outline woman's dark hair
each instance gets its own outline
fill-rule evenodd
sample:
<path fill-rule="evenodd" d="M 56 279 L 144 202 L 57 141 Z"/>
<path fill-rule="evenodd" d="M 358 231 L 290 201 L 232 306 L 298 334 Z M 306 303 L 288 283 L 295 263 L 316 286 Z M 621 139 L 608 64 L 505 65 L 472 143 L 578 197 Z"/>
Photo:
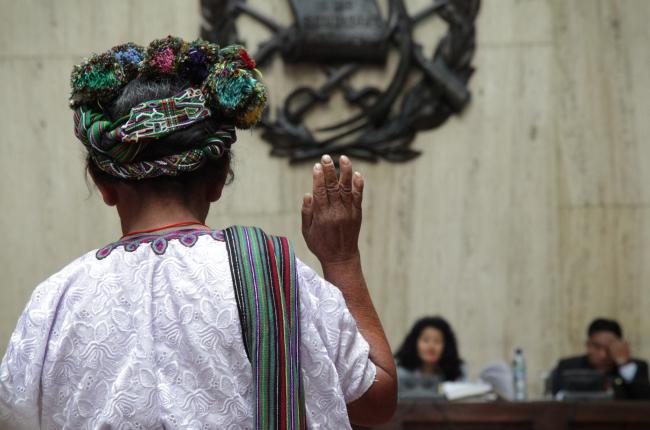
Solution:
<path fill-rule="evenodd" d="M 229 184 L 233 178 L 233 173 L 230 167 L 231 157 L 231 151 L 225 151 L 223 156 L 217 161 L 210 160 L 198 170 L 181 174 L 177 176 L 164 176 L 136 181 L 123 179 L 112 176 L 99 169 L 88 155 L 85 160 L 88 173 L 97 181 L 109 182 L 122 181 L 134 184 L 142 183 L 158 189 L 170 191 L 176 190 L 187 191 L 195 181 L 203 179 L 208 175 L 215 175 Z M 157 79 L 139 77 L 128 83 L 119 95 L 107 105 L 103 107 L 103 111 L 111 121 L 129 115 L 131 108 L 146 101 L 170 97 L 189 87 L 189 83 L 181 80 Z M 201 147 L 209 136 L 219 129 L 220 119 L 213 116 L 162 138 L 146 147 L 134 161 L 153 160 L 166 156 L 176 154 L 191 148 Z"/>
<path fill-rule="evenodd" d="M 444 376 L 445 380 L 453 381 L 462 376 L 461 366 L 463 362 L 459 356 L 456 339 L 452 329 L 448 322 L 443 318 L 438 316 L 422 318 L 416 322 L 402 344 L 395 356 L 398 365 L 412 371 L 418 369 L 423 365 L 417 351 L 417 345 L 418 339 L 425 328 L 431 327 L 437 329 L 442 333 L 444 340 L 444 346 L 442 354 L 438 364 Z"/>

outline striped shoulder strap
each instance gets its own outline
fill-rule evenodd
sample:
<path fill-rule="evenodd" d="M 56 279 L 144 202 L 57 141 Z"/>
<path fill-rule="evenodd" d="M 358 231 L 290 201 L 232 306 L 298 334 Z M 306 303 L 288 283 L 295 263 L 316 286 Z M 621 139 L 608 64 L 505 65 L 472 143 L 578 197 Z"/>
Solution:
<path fill-rule="evenodd" d="M 246 351 L 253 370 L 255 397 L 255 429 L 293 430 L 306 429 L 304 395 L 299 363 L 300 341 L 298 286 L 295 257 L 291 246 L 286 238 L 266 235 L 261 229 L 253 227 L 233 226 L 224 230 L 234 288 Z"/>

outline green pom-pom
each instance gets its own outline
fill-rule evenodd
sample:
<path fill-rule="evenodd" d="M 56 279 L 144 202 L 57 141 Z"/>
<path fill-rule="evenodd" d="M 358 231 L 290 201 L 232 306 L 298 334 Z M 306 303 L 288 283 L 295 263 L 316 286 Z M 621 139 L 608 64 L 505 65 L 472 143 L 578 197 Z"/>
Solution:
<path fill-rule="evenodd" d="M 240 69 L 236 69 L 225 71 L 217 77 L 214 81 L 214 91 L 219 101 L 220 105 L 224 110 L 231 111 L 241 110 L 246 103 L 252 92 L 256 81 L 251 77 L 249 73 Z"/>
<path fill-rule="evenodd" d="M 74 67 L 71 76 L 71 106 L 75 107 L 81 104 L 86 104 L 104 101 L 113 97 L 127 82 L 124 71 L 118 61 L 109 53 L 105 53 L 100 55 L 95 54 L 80 64 Z"/>
<path fill-rule="evenodd" d="M 267 98 L 267 88 L 256 78 L 255 63 L 241 46 L 233 45 L 220 50 L 220 62 L 214 66 L 206 80 L 204 88 L 208 95 L 212 108 L 234 123 L 236 127 L 245 129 L 253 127 L 260 119 L 266 106 Z"/>
<path fill-rule="evenodd" d="M 120 71 L 108 66 L 104 68 L 98 68 L 92 69 L 86 73 L 81 74 L 74 85 L 80 88 L 85 88 L 91 91 L 100 91 L 112 88 L 119 84 L 120 80 L 119 75 Z"/>
<path fill-rule="evenodd" d="M 103 103 L 115 97 L 126 84 L 138 75 L 138 66 L 144 55 L 144 48 L 131 43 L 117 46 L 102 54 L 94 54 L 73 68 L 71 75 L 71 89 L 70 106 L 75 108 L 83 104 L 90 104 Z"/>

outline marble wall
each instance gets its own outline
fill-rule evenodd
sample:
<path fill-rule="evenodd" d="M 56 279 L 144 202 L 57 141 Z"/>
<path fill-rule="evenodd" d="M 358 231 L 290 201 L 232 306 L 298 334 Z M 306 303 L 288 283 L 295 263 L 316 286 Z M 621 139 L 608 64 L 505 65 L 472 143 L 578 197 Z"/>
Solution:
<path fill-rule="evenodd" d="M 361 244 L 368 282 L 392 345 L 396 347 L 414 319 L 425 314 L 444 314 L 454 325 L 472 378 L 484 365 L 495 360 L 509 360 L 513 347 L 523 347 L 529 363 L 532 397 L 541 395 L 540 377 L 560 356 L 582 352 L 587 323 L 598 314 L 620 319 L 635 355 L 650 359 L 650 265 L 644 263 L 650 251 L 650 170 L 642 167 L 650 157 L 650 50 L 646 49 L 650 34 L 650 2 L 643 0 L 484 0 L 478 23 L 477 71 L 472 80 L 473 102 L 465 112 L 438 130 L 420 134 L 414 145 L 424 155 L 407 165 L 356 163 L 368 182 Z M 0 354 L 4 350 L 19 314 L 36 284 L 81 254 L 120 236 L 118 219 L 84 180 L 81 147 L 71 133 L 72 115 L 67 106 L 69 70 L 85 55 L 127 40 L 143 43 L 170 33 L 195 38 L 201 21 L 197 0 L 20 0 L 0 0 L 0 88 L 4 101 L 0 118 L 1 228 L 3 235 L 0 316 Z M 294 166 L 268 155 L 269 147 L 254 133 L 241 133 L 236 147 L 235 180 L 208 218 L 214 227 L 237 223 L 258 225 L 270 232 L 289 235 L 303 261 L 316 265 L 301 239 L 299 210 L 302 193 L 310 188 L 310 165 Z M 265 75 L 276 100 L 299 83 L 312 79 L 300 69 L 275 64 Z M 289 20 L 286 0 L 250 0 L 282 21 Z M 416 34 L 428 47 L 433 46 L 441 27 L 435 23 Z M 357 77 L 357 81 L 382 82 L 381 72 Z M 264 33 L 246 32 L 253 45 Z M 411 8 L 428 3 L 424 0 L 406 0 Z M 318 118 L 332 120 L 332 110 L 319 113 Z"/>

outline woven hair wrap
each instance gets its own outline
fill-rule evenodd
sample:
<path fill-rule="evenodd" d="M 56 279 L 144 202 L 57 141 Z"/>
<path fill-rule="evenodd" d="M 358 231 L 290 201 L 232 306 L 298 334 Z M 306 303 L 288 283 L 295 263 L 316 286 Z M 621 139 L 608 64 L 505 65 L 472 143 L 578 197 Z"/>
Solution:
<path fill-rule="evenodd" d="M 199 169 L 209 160 L 220 159 L 236 140 L 235 128 L 251 128 L 259 121 L 266 105 L 266 87 L 258 80 L 254 62 L 242 47 L 234 45 L 221 49 L 215 44 L 199 39 L 188 43 L 177 37 L 168 36 L 151 42 L 146 48 L 130 43 L 117 46 L 102 54 L 94 54 L 72 69 L 70 105 L 74 111 L 74 133 L 85 146 L 93 163 L 103 171 L 119 178 L 140 180 L 164 175 L 172 176 Z M 116 98 L 130 81 L 137 79 L 170 79 L 188 83 L 189 88 L 168 98 L 147 101 L 133 107 L 128 115 L 112 121 L 101 108 Z M 146 147 L 175 132 L 211 118 L 216 116 L 222 124 L 218 131 L 208 136 L 201 142 L 193 142 L 190 148 L 186 146 L 171 155 L 152 160 L 144 160 L 143 152 Z"/>
<path fill-rule="evenodd" d="M 205 97 L 199 88 L 190 88 L 170 98 L 147 101 L 132 108 L 129 117 L 121 118 L 114 122 L 109 121 L 104 115 L 87 106 L 77 108 L 74 115 L 76 137 L 84 143 L 96 165 L 103 171 L 113 176 L 125 179 L 143 179 L 161 176 L 175 176 L 181 173 L 195 170 L 203 166 L 208 159 L 218 159 L 236 140 L 235 129 L 231 126 L 224 126 L 218 131 L 207 138 L 203 147 L 191 149 L 177 154 L 150 161 L 133 161 L 148 144 L 179 130 L 190 126 L 211 116 L 211 112 L 205 105 Z"/>

